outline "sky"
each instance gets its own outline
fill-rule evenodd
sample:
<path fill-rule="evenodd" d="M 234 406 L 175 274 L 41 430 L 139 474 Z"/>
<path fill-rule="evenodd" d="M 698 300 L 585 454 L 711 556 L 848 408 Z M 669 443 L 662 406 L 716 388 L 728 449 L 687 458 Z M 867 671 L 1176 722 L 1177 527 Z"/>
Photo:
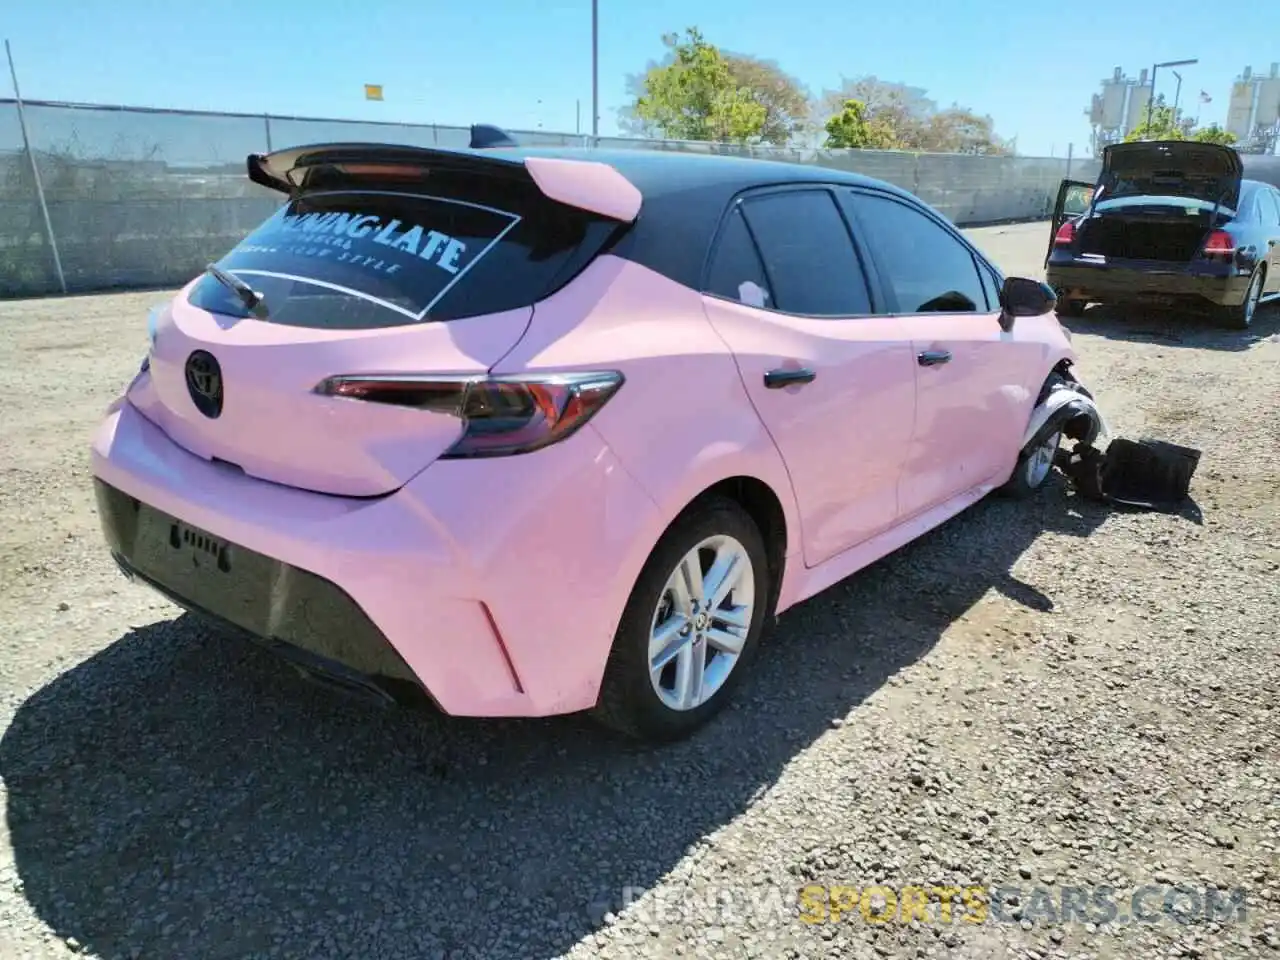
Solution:
<path fill-rule="evenodd" d="M 472 2 L 377 0 L 364 4 L 318 0 L 229 1 L 183 5 L 173 0 L 35 0 L 7 4 L 0 16 L 0 35 L 10 40 L 23 98 L 324 117 L 465 125 L 480 121 L 510 128 L 591 132 L 591 0 L 495 0 Z M 1231 83 L 1247 64 L 1263 74 L 1280 58 L 1280 4 L 1252 4 L 1224 29 L 1216 7 L 1201 0 L 1067 6 L 1050 0 L 927 0 L 916 5 L 857 3 L 840 0 L 599 0 L 600 134 L 618 134 L 617 109 L 627 103 L 626 78 L 663 55 L 661 35 L 694 26 L 723 49 L 772 59 L 816 94 L 866 74 L 923 88 L 941 107 L 957 103 L 993 118 L 998 135 L 1016 138 L 1020 155 L 1087 154 L 1090 129 L 1085 111 L 1100 82 L 1119 66 L 1132 76 L 1153 62 L 1196 58 L 1200 63 L 1183 69 L 1182 103 L 1204 123 L 1224 122 Z M 1161 70 L 1157 90 L 1172 99 L 1176 79 Z M 375 103 L 364 98 L 364 84 L 382 84 L 385 100 Z M 0 96 L 13 96 L 6 78 L 0 81 Z M 1198 105 L 1200 90 L 1210 93 L 1213 102 Z"/>

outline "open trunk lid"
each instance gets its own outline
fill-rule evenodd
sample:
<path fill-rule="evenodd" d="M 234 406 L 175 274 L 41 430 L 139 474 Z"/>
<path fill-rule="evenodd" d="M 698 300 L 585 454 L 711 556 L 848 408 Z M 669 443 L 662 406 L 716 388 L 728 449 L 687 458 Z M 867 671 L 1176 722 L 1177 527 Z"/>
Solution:
<path fill-rule="evenodd" d="M 1075 248 L 1078 253 L 1108 258 L 1187 263 L 1199 255 L 1208 236 L 1235 215 L 1241 191 L 1242 163 L 1236 151 L 1222 145 L 1183 141 L 1155 141 L 1110 145 L 1103 150 L 1103 166 L 1090 214 L 1076 230 Z"/>
<path fill-rule="evenodd" d="M 1238 207 L 1243 169 L 1241 158 L 1235 150 L 1223 145 L 1190 141 L 1141 141 L 1109 145 L 1104 148 L 1102 167 L 1095 202 L 1144 196 L 1177 197 L 1200 200 L 1227 208 L 1234 212 Z"/>
<path fill-rule="evenodd" d="M 639 210 L 639 192 L 613 168 L 597 162 L 520 156 L 506 151 L 445 151 L 367 144 L 298 148 L 248 159 L 251 179 L 289 194 L 288 203 L 218 262 L 217 267 L 261 296 L 256 307 L 210 272 L 188 285 L 157 319 L 147 374 L 130 391 L 130 401 L 186 450 L 265 480 L 336 495 L 375 496 L 396 490 L 452 447 L 466 429 L 460 416 L 423 405 L 334 394 L 331 378 L 416 378 L 429 385 L 480 378 L 521 340 L 537 303 L 576 276 Z"/>

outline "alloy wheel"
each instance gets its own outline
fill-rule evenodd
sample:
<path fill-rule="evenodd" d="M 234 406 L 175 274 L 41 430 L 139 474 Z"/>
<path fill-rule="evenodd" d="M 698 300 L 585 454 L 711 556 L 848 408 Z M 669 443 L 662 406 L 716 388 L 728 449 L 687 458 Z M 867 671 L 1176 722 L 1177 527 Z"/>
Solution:
<path fill-rule="evenodd" d="M 1033 489 L 1039 487 L 1046 479 L 1052 467 L 1061 439 L 1061 433 L 1055 432 L 1044 440 L 1041 445 L 1029 453 L 1025 465 L 1027 485 Z"/>
<path fill-rule="evenodd" d="M 655 693 L 667 708 L 684 713 L 706 703 L 722 687 L 739 661 L 752 621 L 755 602 L 755 576 L 751 558 L 745 546 L 732 536 L 720 535 L 707 538 L 689 551 L 669 576 L 656 607 L 651 624 L 649 648 L 649 675 Z"/>

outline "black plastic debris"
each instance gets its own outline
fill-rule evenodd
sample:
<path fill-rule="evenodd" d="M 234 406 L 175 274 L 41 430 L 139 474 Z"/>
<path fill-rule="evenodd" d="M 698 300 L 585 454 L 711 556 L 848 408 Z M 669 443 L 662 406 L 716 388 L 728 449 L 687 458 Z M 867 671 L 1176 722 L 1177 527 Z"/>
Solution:
<path fill-rule="evenodd" d="M 1154 439 L 1132 440 L 1117 438 L 1109 443 L 1105 452 L 1088 445 L 1078 445 L 1073 451 L 1061 451 L 1056 464 L 1082 495 L 1097 501 L 1168 513 L 1178 513 L 1189 497 L 1191 480 L 1199 464 L 1202 451 Z"/>

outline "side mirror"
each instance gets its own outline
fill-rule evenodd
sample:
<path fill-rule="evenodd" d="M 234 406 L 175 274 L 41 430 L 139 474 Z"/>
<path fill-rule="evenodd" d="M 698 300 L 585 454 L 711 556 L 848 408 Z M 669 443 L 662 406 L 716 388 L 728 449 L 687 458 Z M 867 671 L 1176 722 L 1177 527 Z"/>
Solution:
<path fill-rule="evenodd" d="M 1007 277 L 1000 292 L 1001 313 L 999 320 L 1001 329 L 1007 332 L 1011 331 L 1017 317 L 1040 316 L 1053 310 L 1056 305 L 1057 297 L 1053 289 L 1045 283 L 1022 277 Z"/>

